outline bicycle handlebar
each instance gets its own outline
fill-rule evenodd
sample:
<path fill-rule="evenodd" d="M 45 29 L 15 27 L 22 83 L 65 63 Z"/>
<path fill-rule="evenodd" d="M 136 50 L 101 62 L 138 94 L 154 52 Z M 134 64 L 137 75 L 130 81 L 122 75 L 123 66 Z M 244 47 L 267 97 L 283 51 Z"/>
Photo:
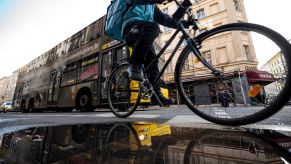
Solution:
<path fill-rule="evenodd" d="M 175 20 L 180 20 L 185 14 L 186 12 L 187 14 L 187 10 L 191 5 L 192 7 L 192 2 L 191 4 L 190 0 L 184 0 L 181 4 L 176 0 L 172 0 L 175 1 L 178 6 L 179 6 L 178 8 L 173 15 L 173 18 L 177 19 Z"/>

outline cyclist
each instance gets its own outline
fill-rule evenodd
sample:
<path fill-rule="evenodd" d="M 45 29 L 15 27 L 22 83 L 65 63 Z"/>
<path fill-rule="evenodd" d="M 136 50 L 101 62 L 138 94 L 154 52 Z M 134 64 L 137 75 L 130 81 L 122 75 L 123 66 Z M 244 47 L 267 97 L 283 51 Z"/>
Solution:
<path fill-rule="evenodd" d="M 124 20 L 122 28 L 122 36 L 128 46 L 133 47 L 133 52 L 129 62 L 131 65 L 128 69 L 128 71 L 130 78 L 135 80 L 142 81 L 144 78 L 142 72 L 142 65 L 143 63 L 146 69 L 152 61 L 156 55 L 153 47 L 153 43 L 154 39 L 158 36 L 160 31 L 159 24 L 172 28 L 176 28 L 177 24 L 175 20 L 170 16 L 164 13 L 155 5 L 156 3 L 160 4 L 164 2 L 164 0 L 125 0 L 130 6 L 129 10 L 124 14 Z M 148 70 L 148 74 L 149 82 L 153 83 L 159 73 L 158 65 L 158 61 L 155 61 Z M 164 105 L 172 104 L 172 100 L 163 96 L 160 91 L 160 82 L 159 80 L 154 88 L 157 95 Z M 193 22 L 186 22 L 185 20 L 184 24 L 189 26 Z"/>

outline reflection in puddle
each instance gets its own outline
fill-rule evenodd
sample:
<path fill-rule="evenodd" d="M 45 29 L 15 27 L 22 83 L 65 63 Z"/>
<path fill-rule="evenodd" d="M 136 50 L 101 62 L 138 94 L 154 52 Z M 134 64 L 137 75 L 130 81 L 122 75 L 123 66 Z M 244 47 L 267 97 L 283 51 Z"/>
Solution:
<path fill-rule="evenodd" d="M 274 131 L 252 129 L 248 129 L 249 132 L 238 130 L 221 130 L 194 128 L 171 127 L 167 125 L 159 125 L 155 123 L 151 123 L 137 122 L 138 123 L 112 124 L 93 124 L 51 127 L 31 128 L 12 133 L 7 133 L 0 137 L 0 163 L 86 163 L 159 163 L 170 163 L 174 164 L 185 163 L 281 163 L 290 160 L 291 155 L 288 151 L 291 147 L 291 138 L 287 134 Z"/>

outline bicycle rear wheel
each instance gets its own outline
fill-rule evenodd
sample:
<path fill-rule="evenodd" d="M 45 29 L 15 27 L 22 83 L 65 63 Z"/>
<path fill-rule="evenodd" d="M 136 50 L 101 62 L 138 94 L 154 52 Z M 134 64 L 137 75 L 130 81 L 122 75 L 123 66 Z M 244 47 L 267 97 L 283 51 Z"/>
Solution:
<path fill-rule="evenodd" d="M 229 125 L 243 125 L 257 122 L 267 118 L 280 110 L 289 99 L 291 94 L 290 73 L 291 47 L 288 41 L 276 32 L 268 28 L 259 25 L 247 23 L 235 23 L 221 26 L 200 34 L 194 39 L 201 45 L 200 52 L 202 52 L 202 58 L 212 65 L 215 69 L 219 71 L 221 75 L 216 75 L 202 64 L 195 56 L 189 46 L 185 48 L 178 59 L 175 71 L 175 80 L 178 85 L 179 92 L 186 105 L 196 114 L 207 120 L 218 124 Z M 283 60 L 285 62 L 278 62 L 279 60 Z"/>
<path fill-rule="evenodd" d="M 118 67 L 114 70 L 110 76 L 108 81 L 107 86 L 108 101 L 110 109 L 115 116 L 122 118 L 128 117 L 129 116 L 135 111 L 138 106 L 140 102 L 139 87 L 138 82 L 134 80 L 131 80 L 128 75 L 127 69 L 129 66 L 129 64 L 122 64 L 122 65 Z"/>

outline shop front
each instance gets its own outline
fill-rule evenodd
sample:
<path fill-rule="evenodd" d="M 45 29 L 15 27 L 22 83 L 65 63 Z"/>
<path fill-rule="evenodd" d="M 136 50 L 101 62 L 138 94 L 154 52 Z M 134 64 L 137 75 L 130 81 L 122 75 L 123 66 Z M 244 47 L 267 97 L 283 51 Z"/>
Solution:
<path fill-rule="evenodd" d="M 183 87 L 187 96 L 193 104 L 226 104 L 229 102 L 222 102 L 224 101 L 223 96 L 226 95 L 228 96 L 227 101 L 233 101 L 241 103 L 245 103 L 244 102 L 242 91 L 240 86 L 239 79 L 232 74 L 230 74 L 227 79 L 222 82 L 222 81 L 209 77 L 198 78 L 188 79 L 183 81 Z M 181 98 L 181 96 L 177 92 L 177 88 L 174 82 L 167 82 L 167 83 L 169 90 L 169 94 L 172 99 L 174 99 L 177 104 L 184 104 L 184 102 Z M 248 83 L 244 74 L 241 79 L 245 94 L 247 94 L 246 92 L 248 87 Z M 231 98 L 233 100 L 230 100 L 230 96 Z M 250 102 L 250 100 L 247 101 Z"/>
<path fill-rule="evenodd" d="M 248 94 L 249 97 L 251 97 L 251 104 L 253 105 L 269 103 L 270 100 L 271 102 L 272 96 L 277 96 L 275 95 L 270 96 L 267 92 L 266 94 L 266 89 L 269 90 L 273 90 L 277 88 L 270 88 L 272 86 L 268 84 L 275 83 L 276 79 L 273 74 L 270 73 L 265 71 L 249 70 L 245 72 L 247 73 L 246 74 L 250 88 Z M 270 87 L 269 88 L 265 88 L 268 87 Z"/>

